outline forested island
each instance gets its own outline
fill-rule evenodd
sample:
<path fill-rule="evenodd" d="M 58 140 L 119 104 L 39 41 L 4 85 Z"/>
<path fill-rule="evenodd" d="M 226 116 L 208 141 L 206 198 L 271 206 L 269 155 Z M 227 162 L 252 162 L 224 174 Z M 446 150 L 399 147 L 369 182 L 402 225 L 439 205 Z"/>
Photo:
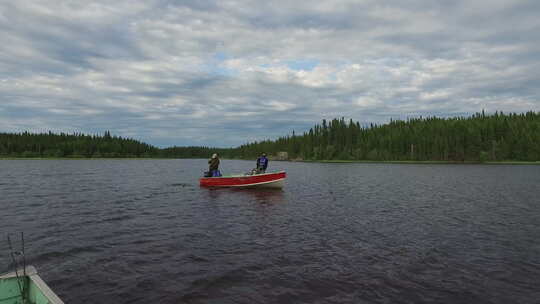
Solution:
<path fill-rule="evenodd" d="M 263 151 L 275 158 L 279 156 L 292 160 L 403 161 L 447 161 L 451 162 L 478 161 L 540 161 L 540 113 L 530 111 L 526 113 L 513 113 L 507 114 L 500 112 L 488 115 L 483 112 L 469 117 L 442 118 L 432 117 L 413 118 L 406 120 L 393 120 L 386 124 L 375 124 L 363 125 L 352 120 L 338 119 L 326 120 L 300 135 L 294 133 L 274 140 L 248 143 L 235 148 L 187 147 L 173 147 L 161 149 L 133 139 L 110 135 L 109 130 L 102 135 L 40 133 L 0 133 L 0 157 L 32 158 L 206 158 L 215 152 L 226 158 L 253 159 Z"/>

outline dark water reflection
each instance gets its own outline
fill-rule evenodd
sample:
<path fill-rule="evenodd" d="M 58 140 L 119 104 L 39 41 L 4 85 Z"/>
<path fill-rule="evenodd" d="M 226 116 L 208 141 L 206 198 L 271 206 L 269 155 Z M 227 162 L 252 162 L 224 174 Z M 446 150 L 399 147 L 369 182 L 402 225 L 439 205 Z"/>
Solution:
<path fill-rule="evenodd" d="M 287 170 L 288 178 L 284 190 L 200 189 L 197 179 L 206 166 L 205 160 L 95 160 L 29 161 L 2 160 L 0 164 L 0 233 L 25 231 L 29 262 L 36 266 L 46 281 L 68 303 L 322 303 L 537 303 L 540 298 L 540 166 L 329 164 L 271 162 L 273 170 Z M 247 172 L 254 166 L 253 162 L 224 160 L 222 165 L 224 173 Z M 6 242 L 0 241 L 0 271 L 9 269 L 9 255 Z"/>

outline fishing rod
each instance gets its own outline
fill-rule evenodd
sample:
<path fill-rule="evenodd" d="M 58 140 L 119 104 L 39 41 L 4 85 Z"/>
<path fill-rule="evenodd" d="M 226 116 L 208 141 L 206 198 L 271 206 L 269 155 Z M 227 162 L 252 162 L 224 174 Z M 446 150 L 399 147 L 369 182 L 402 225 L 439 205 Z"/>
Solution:
<path fill-rule="evenodd" d="M 12 261 L 13 264 L 15 268 L 15 275 L 17 280 L 17 284 L 19 289 L 23 304 L 26 303 L 25 294 L 25 281 L 22 282 L 22 287 L 21 284 L 21 278 L 20 278 L 18 273 L 19 263 L 15 257 L 15 255 L 17 255 L 21 256 L 22 261 L 23 265 L 23 279 L 26 278 L 26 265 L 24 245 L 24 234 L 25 233 L 21 232 L 21 236 L 22 250 L 20 251 L 15 251 L 12 244 L 11 239 L 9 233 L 7 236 L 8 243 L 10 250 L 10 254 Z"/>

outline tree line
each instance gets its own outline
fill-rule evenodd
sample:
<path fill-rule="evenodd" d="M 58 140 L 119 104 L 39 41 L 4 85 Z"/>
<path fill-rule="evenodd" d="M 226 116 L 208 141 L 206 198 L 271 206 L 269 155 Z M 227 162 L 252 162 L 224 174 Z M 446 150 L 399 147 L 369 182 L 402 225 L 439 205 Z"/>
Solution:
<path fill-rule="evenodd" d="M 103 135 L 87 135 L 79 133 L 69 134 L 62 133 L 56 134 L 51 132 L 35 134 L 27 132 L 21 133 L 0 133 L 0 156 L 9 157 L 79 157 L 86 158 L 117 157 L 125 158 L 134 157 L 151 157 L 158 153 L 159 149 L 150 145 L 133 139 L 125 138 L 118 136 L 111 136 L 110 131 L 106 131 Z"/>
<path fill-rule="evenodd" d="M 352 120 L 338 119 L 324 120 L 299 136 L 294 133 L 274 140 L 267 140 L 245 144 L 235 148 L 189 147 L 172 147 L 161 149 L 133 139 L 110 135 L 109 131 L 101 135 L 39 133 L 0 133 L 0 157 L 81 157 L 90 158 L 113 157 L 208 158 L 213 153 L 217 153 L 226 158 L 253 159 L 263 152 L 275 157 L 279 152 L 286 152 L 289 159 L 306 160 L 361 160 L 384 161 L 535 161 L 540 160 L 540 113 L 530 112 L 517 114 L 497 112 L 487 115 L 483 112 L 467 117 L 441 118 L 435 117 L 422 117 L 403 120 L 392 120 L 386 124 L 375 124 L 363 125 Z"/>
<path fill-rule="evenodd" d="M 363 160 L 386 161 L 540 161 L 540 114 L 530 111 L 522 114 L 497 112 L 488 116 L 483 111 L 468 117 L 441 118 L 435 117 L 422 117 L 403 120 L 392 120 L 386 124 L 371 124 L 362 126 L 359 122 L 347 121 L 343 118 L 323 121 L 301 135 L 294 134 L 276 139 L 246 144 L 239 147 L 237 153 L 243 158 L 252 158 L 262 151 L 275 155 L 280 151 L 287 152 L 289 158 L 307 160 Z"/>
<path fill-rule="evenodd" d="M 56 134 L 51 132 L 45 133 L 31 133 L 27 132 L 19 133 L 0 133 L 0 157 L 45 158 L 201 158 L 205 158 L 214 153 L 232 156 L 231 149 L 215 148 L 194 146 L 184 147 L 172 147 L 161 149 L 143 142 L 128 138 L 124 138 L 120 136 L 112 136 L 109 130 L 102 135 L 88 135 L 80 133 L 67 134 L 65 133 Z"/>

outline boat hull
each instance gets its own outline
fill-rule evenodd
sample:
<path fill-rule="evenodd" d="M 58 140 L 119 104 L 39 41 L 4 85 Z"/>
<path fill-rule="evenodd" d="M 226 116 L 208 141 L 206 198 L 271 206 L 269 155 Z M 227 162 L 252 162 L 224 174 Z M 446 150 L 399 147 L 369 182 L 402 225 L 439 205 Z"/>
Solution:
<path fill-rule="evenodd" d="M 284 185 L 284 181 L 286 177 L 286 172 L 283 171 L 279 172 L 251 175 L 236 175 L 230 176 L 216 177 L 200 178 L 200 186 L 211 187 L 232 187 L 255 188 L 282 188 Z"/>
<path fill-rule="evenodd" d="M 35 268 L 31 266 L 27 266 L 26 271 L 20 270 L 8 274 L 0 275 L 0 303 L 5 304 L 10 304 L 21 303 L 23 296 L 27 303 L 42 304 L 62 304 L 64 303 L 46 284 L 39 276 Z M 21 295 L 21 288 L 22 288 L 25 296 Z"/>

